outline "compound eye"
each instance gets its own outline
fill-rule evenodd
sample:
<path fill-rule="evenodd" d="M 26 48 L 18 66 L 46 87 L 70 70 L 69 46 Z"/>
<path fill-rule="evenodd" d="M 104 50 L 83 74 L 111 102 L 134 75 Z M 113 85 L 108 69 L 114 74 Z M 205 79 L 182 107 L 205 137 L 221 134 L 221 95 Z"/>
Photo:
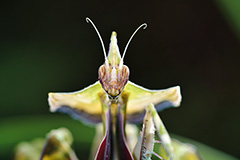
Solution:
<path fill-rule="evenodd" d="M 121 74 L 121 79 L 120 77 L 121 81 L 127 81 L 129 77 L 129 72 L 130 74 L 129 69 L 126 65 L 123 65 L 122 71 Z"/>
<path fill-rule="evenodd" d="M 99 67 L 99 72 L 98 70 L 99 78 L 100 81 L 103 80 L 106 74 L 106 70 L 105 65 L 103 65 Z"/>

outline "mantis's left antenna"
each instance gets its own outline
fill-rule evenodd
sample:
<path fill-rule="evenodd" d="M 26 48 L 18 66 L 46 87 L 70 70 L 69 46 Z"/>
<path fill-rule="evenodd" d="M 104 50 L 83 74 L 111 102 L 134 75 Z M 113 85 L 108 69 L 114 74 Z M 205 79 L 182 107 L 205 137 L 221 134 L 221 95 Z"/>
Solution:
<path fill-rule="evenodd" d="M 135 31 L 130 38 L 127 44 L 126 45 L 126 46 L 123 53 L 121 61 L 122 59 L 122 62 L 126 53 L 126 51 L 128 47 L 128 46 L 132 39 L 139 29 L 143 27 L 143 29 L 146 29 L 147 25 L 148 24 L 144 23 L 140 25 Z"/>
<path fill-rule="evenodd" d="M 119 67 L 122 68 L 123 64 L 123 60 L 126 53 L 126 51 L 132 39 L 139 29 L 143 27 L 143 29 L 146 29 L 147 25 L 148 24 L 144 23 L 140 25 L 135 31 L 132 35 L 127 43 L 123 53 L 122 58 L 121 58 Z"/>
<path fill-rule="evenodd" d="M 105 47 L 103 41 L 99 32 L 98 31 L 98 30 L 94 24 L 91 20 L 90 18 L 86 17 L 86 22 L 89 23 L 90 22 L 94 28 L 100 40 L 102 47 L 105 59 L 107 62 L 107 59 Z"/>

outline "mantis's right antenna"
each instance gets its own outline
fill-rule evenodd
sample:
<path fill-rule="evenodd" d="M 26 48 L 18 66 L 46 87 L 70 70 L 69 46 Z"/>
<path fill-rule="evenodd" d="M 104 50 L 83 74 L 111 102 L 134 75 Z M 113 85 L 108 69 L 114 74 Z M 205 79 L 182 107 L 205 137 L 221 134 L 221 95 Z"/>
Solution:
<path fill-rule="evenodd" d="M 91 20 L 90 18 L 86 17 L 86 22 L 89 23 L 90 22 L 94 28 L 100 40 L 102 47 L 105 59 L 106 62 L 107 60 L 107 59 L 105 47 L 103 41 L 99 32 L 98 31 L 98 30 L 94 24 Z"/>

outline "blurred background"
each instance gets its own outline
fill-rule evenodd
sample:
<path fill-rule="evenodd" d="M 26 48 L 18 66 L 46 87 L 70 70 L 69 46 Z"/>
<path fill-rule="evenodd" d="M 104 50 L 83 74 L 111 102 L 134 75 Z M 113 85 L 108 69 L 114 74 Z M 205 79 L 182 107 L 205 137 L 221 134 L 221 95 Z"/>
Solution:
<path fill-rule="evenodd" d="M 193 1 L 189 0 L 157 1 L 81 1 L 74 0 L 68 1 L 12 1 L 1 2 L 0 9 L 0 96 L 0 159 L 6 159 L 12 156 L 14 146 L 18 142 L 40 136 L 44 137 L 51 128 L 63 126 L 70 128 L 75 138 L 83 143 L 87 141 L 84 136 L 91 141 L 95 129 L 86 127 L 79 131 L 78 127 L 80 123 L 65 115 L 50 113 L 47 101 L 47 93 L 51 91 L 75 91 L 83 88 L 98 80 L 98 68 L 104 61 L 101 45 L 93 27 L 84 20 L 88 15 L 98 28 L 105 43 L 106 50 L 108 48 L 109 40 L 112 30 L 117 31 L 119 48 L 122 53 L 125 46 L 131 35 L 138 26 L 144 22 L 148 23 L 148 29 L 139 31 L 130 44 L 124 62 L 130 69 L 130 80 L 149 89 L 160 89 L 177 85 L 181 86 L 183 100 L 180 108 L 165 110 L 160 115 L 169 132 L 196 140 L 234 156 L 240 158 L 239 146 L 240 142 L 240 106 L 239 102 L 240 78 L 239 72 L 240 66 L 240 0 L 211 0 Z M 85 148 L 77 152 L 89 152 L 90 144 L 86 143 Z"/>

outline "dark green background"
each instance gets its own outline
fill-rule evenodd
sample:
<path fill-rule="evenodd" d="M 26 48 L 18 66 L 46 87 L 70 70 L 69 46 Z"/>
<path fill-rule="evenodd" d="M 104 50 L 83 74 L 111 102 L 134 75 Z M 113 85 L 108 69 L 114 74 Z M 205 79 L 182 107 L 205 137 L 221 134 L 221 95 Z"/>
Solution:
<path fill-rule="evenodd" d="M 122 52 L 129 38 L 135 29 L 143 22 L 147 22 L 148 26 L 147 30 L 141 30 L 135 37 L 129 47 L 124 62 L 130 69 L 130 80 L 147 88 L 158 89 L 181 85 L 183 100 L 180 108 L 167 110 L 160 114 L 167 128 L 170 132 L 196 140 L 240 158 L 239 146 L 240 142 L 240 130 L 239 126 L 240 118 L 240 106 L 239 102 L 240 78 L 239 72 L 240 48 L 239 40 L 240 36 L 240 2 L 236 0 L 229 1 L 225 0 L 214 1 L 210 0 L 194 1 L 190 0 L 154 1 L 79 1 L 75 0 L 67 1 L 33 1 L 15 1 L 1 2 L 0 9 L 0 103 L 1 110 L 0 115 L 0 134 L 2 129 L 11 128 L 10 124 L 19 126 L 20 131 L 25 118 L 37 116 L 55 116 L 55 123 L 60 126 L 59 116 L 49 113 L 46 94 L 50 91 L 73 91 L 81 89 L 97 81 L 97 74 L 98 68 L 104 61 L 101 45 L 96 34 L 91 25 L 87 24 L 85 20 L 86 16 L 90 17 L 97 26 L 108 49 L 110 35 L 113 30 L 117 30 L 120 50 Z M 25 134 L 15 129 L 12 134 L 6 135 L 10 137 L 0 137 L 0 144 L 4 139 Z M 33 138 L 38 132 L 36 128 L 32 134 L 28 132 Z"/>

